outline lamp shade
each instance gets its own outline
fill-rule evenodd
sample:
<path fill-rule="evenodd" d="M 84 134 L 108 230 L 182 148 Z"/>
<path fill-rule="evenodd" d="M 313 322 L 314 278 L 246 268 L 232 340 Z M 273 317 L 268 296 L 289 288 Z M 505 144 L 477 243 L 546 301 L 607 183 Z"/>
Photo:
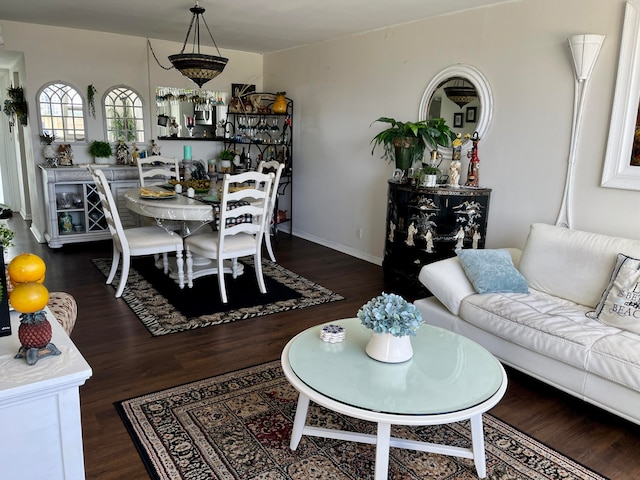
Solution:
<path fill-rule="evenodd" d="M 590 34 L 572 35 L 568 40 L 574 63 L 576 79 L 579 81 L 587 80 L 590 76 L 598 56 L 605 37 L 604 35 Z"/>
<path fill-rule="evenodd" d="M 208 55 L 197 53 L 182 53 L 180 54 L 170 55 L 168 58 L 174 67 L 183 75 L 196 83 L 200 87 L 210 80 L 218 76 L 224 69 L 229 59 L 223 57 Z"/>

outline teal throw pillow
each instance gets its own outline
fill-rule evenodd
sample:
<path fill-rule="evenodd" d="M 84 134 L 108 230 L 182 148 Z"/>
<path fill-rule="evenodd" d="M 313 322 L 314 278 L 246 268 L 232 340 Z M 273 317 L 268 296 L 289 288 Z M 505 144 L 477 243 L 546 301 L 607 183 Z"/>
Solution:
<path fill-rule="evenodd" d="M 478 293 L 529 293 L 528 284 L 522 275 L 515 267 L 508 251 L 504 250 L 478 249 L 463 249 L 457 251 L 458 258 L 468 278 Z"/>

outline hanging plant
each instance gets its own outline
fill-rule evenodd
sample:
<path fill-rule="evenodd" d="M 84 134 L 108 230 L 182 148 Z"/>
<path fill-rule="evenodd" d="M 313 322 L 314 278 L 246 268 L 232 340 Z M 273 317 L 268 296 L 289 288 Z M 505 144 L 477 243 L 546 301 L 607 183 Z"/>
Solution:
<path fill-rule="evenodd" d="M 3 110 L 6 115 L 10 117 L 15 115 L 23 126 L 27 126 L 28 116 L 28 106 L 24 96 L 24 92 L 22 87 L 11 87 L 7 89 L 8 99 L 5 98 Z"/>
<path fill-rule="evenodd" d="M 87 93 L 88 107 L 89 113 L 94 119 L 96 118 L 95 109 L 95 94 L 97 91 L 93 85 L 94 84 L 90 84 L 87 88 Z"/>

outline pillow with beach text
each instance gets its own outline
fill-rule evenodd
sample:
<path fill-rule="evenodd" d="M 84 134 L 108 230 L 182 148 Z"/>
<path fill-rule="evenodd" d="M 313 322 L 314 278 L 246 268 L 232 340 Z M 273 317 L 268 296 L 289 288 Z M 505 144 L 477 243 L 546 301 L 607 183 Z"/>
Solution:
<path fill-rule="evenodd" d="M 640 334 L 640 260 L 619 253 L 608 285 L 594 312 L 588 312 L 586 316 L 596 319 L 607 325 Z"/>

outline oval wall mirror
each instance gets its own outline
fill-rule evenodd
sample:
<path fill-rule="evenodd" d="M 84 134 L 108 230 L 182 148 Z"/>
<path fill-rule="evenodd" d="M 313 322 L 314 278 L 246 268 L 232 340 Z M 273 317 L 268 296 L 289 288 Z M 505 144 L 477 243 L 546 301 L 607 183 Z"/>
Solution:
<path fill-rule="evenodd" d="M 463 134 L 462 157 L 466 158 L 466 151 L 471 150 L 471 141 L 463 139 L 465 134 L 477 132 L 480 139 L 484 138 L 490 125 L 493 114 L 493 96 L 488 82 L 482 73 L 473 66 L 464 64 L 455 64 L 444 69 L 435 76 L 427 86 L 422 98 L 419 109 L 418 120 L 424 120 L 430 118 L 444 118 L 447 124 L 454 132 Z M 452 148 L 438 147 L 443 159 L 450 160 L 452 156 Z"/>

